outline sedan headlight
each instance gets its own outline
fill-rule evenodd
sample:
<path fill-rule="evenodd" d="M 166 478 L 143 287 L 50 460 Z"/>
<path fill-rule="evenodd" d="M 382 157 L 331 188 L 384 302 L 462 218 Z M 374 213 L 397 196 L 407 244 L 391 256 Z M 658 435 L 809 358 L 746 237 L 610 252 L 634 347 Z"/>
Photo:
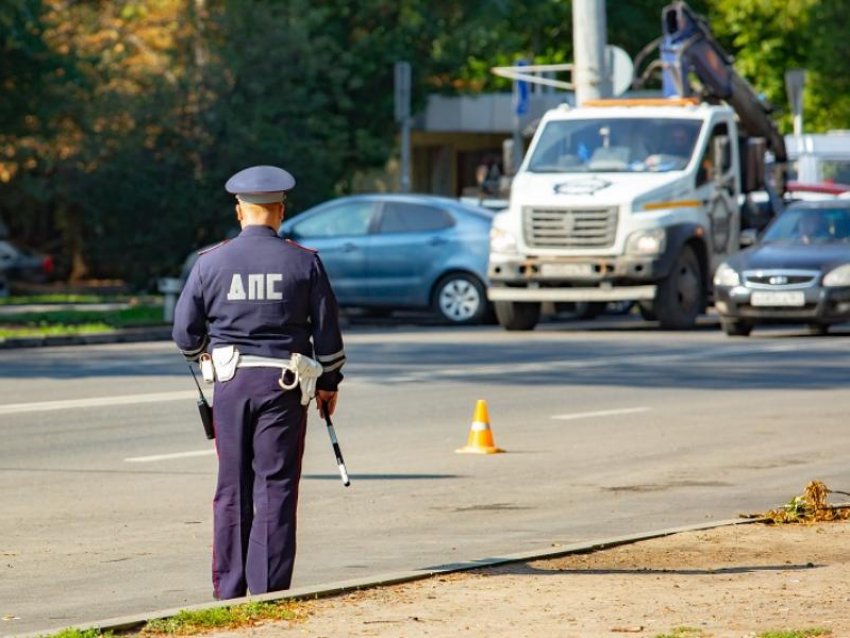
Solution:
<path fill-rule="evenodd" d="M 850 286 L 850 264 L 845 264 L 834 269 L 827 273 L 823 280 L 823 285 L 826 287 L 841 287 Z"/>
<path fill-rule="evenodd" d="M 631 234 L 628 239 L 626 245 L 626 251 L 628 254 L 649 255 L 654 255 L 662 253 L 666 246 L 666 231 L 662 228 L 656 228 L 637 231 Z"/>
<path fill-rule="evenodd" d="M 492 228 L 490 232 L 490 251 L 498 253 L 513 253 L 517 251 L 517 241 L 513 234 L 503 230 L 495 228 Z"/>
<path fill-rule="evenodd" d="M 740 285 L 740 276 L 737 271 L 726 263 L 722 263 L 718 268 L 714 276 L 713 282 L 715 286 L 732 287 Z"/>

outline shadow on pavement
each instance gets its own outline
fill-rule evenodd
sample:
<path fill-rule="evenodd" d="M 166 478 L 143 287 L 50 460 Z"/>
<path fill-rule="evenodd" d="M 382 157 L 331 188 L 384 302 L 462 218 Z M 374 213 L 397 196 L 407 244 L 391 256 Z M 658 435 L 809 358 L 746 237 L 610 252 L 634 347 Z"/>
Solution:
<path fill-rule="evenodd" d="M 624 569 L 542 569 L 536 568 L 526 562 L 496 568 L 492 571 L 483 573 L 487 576 L 516 575 L 538 576 L 579 575 L 640 575 L 653 576 L 662 575 L 703 576 L 769 572 L 799 571 L 824 567 L 824 565 L 804 564 L 791 565 L 787 564 L 777 565 L 746 566 L 730 567 L 714 569 L 660 569 L 646 568 Z"/>
<path fill-rule="evenodd" d="M 409 337 L 398 341 L 390 332 L 385 338 L 354 341 L 348 346 L 349 364 L 346 370 L 349 379 L 386 386 L 388 392 L 404 392 L 409 385 L 434 382 L 467 386 L 482 385 L 561 388 L 568 392 L 570 386 L 593 386 L 643 388 L 690 388 L 707 390 L 800 389 L 830 389 L 848 386 L 846 369 L 850 354 L 847 339 L 822 337 L 809 341 L 793 328 L 761 329 L 750 339 L 705 338 L 704 331 L 659 333 L 658 339 L 630 335 L 653 332 L 651 325 L 633 317 L 604 318 L 597 329 L 588 329 L 592 322 L 546 323 L 533 333 L 508 333 L 497 327 L 457 328 L 398 327 L 398 333 Z M 168 377 L 176 389 L 191 390 L 193 386 L 184 362 L 176 351 L 88 347 L 0 352 L 0 379 L 74 379 L 144 377 Z M 578 336 L 565 339 L 562 334 L 568 331 Z"/>
<path fill-rule="evenodd" d="M 371 481 L 395 481 L 418 480 L 433 480 L 452 479 L 467 478 L 463 475 L 449 474 L 353 474 L 349 476 L 353 482 L 360 480 Z M 301 479 L 308 480 L 332 480 L 336 481 L 340 480 L 339 474 L 304 474 Z"/>

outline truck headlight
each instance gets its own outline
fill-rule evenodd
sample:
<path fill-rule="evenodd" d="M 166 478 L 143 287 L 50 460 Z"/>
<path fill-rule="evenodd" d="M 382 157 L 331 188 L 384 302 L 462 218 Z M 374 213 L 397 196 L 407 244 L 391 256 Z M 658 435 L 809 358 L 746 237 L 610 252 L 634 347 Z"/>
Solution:
<path fill-rule="evenodd" d="M 490 232 L 490 251 L 498 253 L 513 253 L 517 251 L 517 241 L 513 234 L 503 230 L 495 228 L 492 228 Z"/>
<path fill-rule="evenodd" d="M 834 269 L 827 273 L 823 280 L 823 285 L 826 287 L 841 287 L 850 286 L 850 264 L 845 264 Z"/>
<path fill-rule="evenodd" d="M 666 246 L 666 231 L 662 228 L 656 228 L 637 231 L 631 234 L 628 239 L 626 245 L 626 251 L 628 254 L 649 255 L 653 255 L 662 253 Z"/>
<path fill-rule="evenodd" d="M 714 275 L 713 282 L 715 286 L 732 287 L 740 285 L 740 274 L 725 262 L 719 266 Z"/>

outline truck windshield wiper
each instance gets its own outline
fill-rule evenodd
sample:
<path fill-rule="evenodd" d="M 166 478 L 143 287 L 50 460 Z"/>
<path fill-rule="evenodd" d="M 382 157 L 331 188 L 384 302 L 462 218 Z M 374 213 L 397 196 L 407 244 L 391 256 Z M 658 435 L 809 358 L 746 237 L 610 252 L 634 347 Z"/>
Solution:
<path fill-rule="evenodd" d="M 540 166 L 530 167 L 529 170 L 536 173 L 570 173 L 587 172 L 587 169 L 583 167 L 563 167 L 555 165 L 542 165 Z"/>

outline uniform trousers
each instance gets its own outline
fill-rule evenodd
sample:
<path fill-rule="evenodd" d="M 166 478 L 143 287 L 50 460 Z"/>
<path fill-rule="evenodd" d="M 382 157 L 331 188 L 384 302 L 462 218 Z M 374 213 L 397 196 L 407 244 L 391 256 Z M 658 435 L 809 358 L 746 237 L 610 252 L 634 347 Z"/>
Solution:
<path fill-rule="evenodd" d="M 216 598 L 225 599 L 288 589 L 291 581 L 296 549 L 296 513 L 306 426 L 307 409 L 300 404 L 301 388 L 285 391 L 279 387 L 280 370 L 272 368 L 240 368 L 229 382 L 216 382 L 213 407 L 219 468 L 214 504 L 213 585 Z"/>

